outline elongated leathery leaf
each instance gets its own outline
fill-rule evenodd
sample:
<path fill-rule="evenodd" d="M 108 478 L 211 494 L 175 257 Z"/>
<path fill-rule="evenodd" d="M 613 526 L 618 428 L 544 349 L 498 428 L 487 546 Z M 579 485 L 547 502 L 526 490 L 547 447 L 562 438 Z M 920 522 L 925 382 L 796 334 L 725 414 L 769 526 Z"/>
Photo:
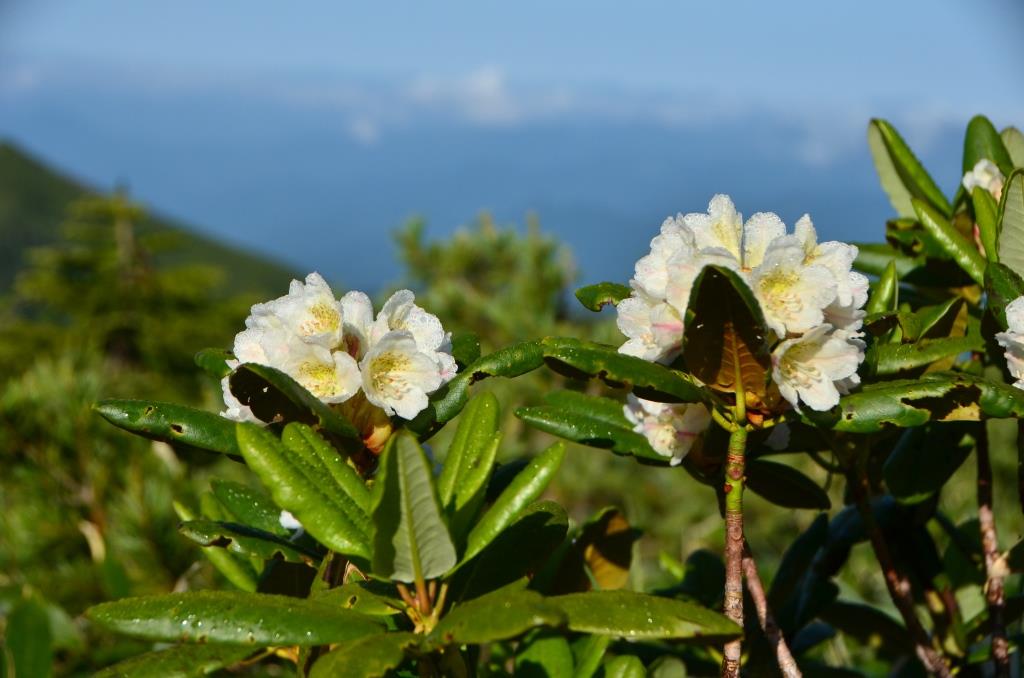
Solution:
<path fill-rule="evenodd" d="M 557 371 L 576 377 L 598 377 L 611 387 L 631 389 L 638 397 L 665 402 L 700 402 L 708 400 L 711 395 L 690 376 L 682 372 L 638 358 L 619 353 L 615 347 L 571 338 L 549 337 L 542 340 L 543 354 L 548 365 Z"/>
<path fill-rule="evenodd" d="M 97 412 L 115 426 L 154 440 L 184 444 L 211 451 L 231 455 L 239 455 L 233 422 L 210 412 L 176 404 L 151 401 L 107 399 L 100 402 L 94 406 Z"/>
<path fill-rule="evenodd" d="M 899 279 L 895 262 L 890 261 L 878 279 L 872 286 L 870 297 L 865 307 L 866 314 L 870 315 L 895 310 L 898 304 L 898 295 Z"/>
<path fill-rule="evenodd" d="M 974 117 L 969 121 L 965 135 L 962 172 L 966 173 L 972 170 L 978 161 L 986 159 L 994 163 L 1005 177 L 1013 171 L 1013 163 L 1000 135 L 989 119 L 981 115 Z"/>
<path fill-rule="evenodd" d="M 1018 275 L 1024 277 L 1024 170 L 1018 169 L 1011 174 L 1007 179 L 1004 186 L 1000 208 L 1000 218 L 999 235 L 997 248 L 999 261 L 1007 266 Z"/>
<path fill-rule="evenodd" d="M 1015 168 L 1019 168 L 1024 167 L 1024 136 L 1018 128 L 1012 126 L 1003 129 L 1000 134 L 1001 139 Z"/>
<path fill-rule="evenodd" d="M 954 357 L 966 352 L 984 349 L 984 342 L 981 336 L 976 336 L 952 337 L 937 339 L 923 339 L 912 344 L 882 344 L 873 346 L 867 356 L 867 362 L 874 375 L 891 375 L 910 370 L 921 368 L 948 357 Z"/>
<path fill-rule="evenodd" d="M 561 633 L 546 630 L 530 634 L 517 648 L 515 660 L 515 676 L 523 678 L 547 678 L 551 676 L 573 676 L 574 659 L 571 647 L 566 639 Z"/>
<path fill-rule="evenodd" d="M 740 636 L 741 629 L 721 614 L 689 602 L 622 590 L 569 594 L 546 599 L 556 605 L 568 615 L 568 627 L 573 631 L 638 639 L 650 639 L 659 638 L 684 639 L 705 644 L 714 644 Z"/>
<path fill-rule="evenodd" d="M 784 464 L 755 458 L 747 463 L 747 482 L 750 489 L 774 504 L 787 508 L 800 508 L 826 510 L 832 507 L 828 495 L 819 485 L 798 470 Z"/>
<path fill-rule="evenodd" d="M 617 305 L 621 300 L 630 297 L 631 290 L 628 286 L 616 283 L 604 282 L 593 285 L 585 286 L 576 290 L 575 295 L 582 305 L 592 311 L 598 312 L 606 305 Z"/>
<path fill-rule="evenodd" d="M 313 565 L 321 559 L 318 554 L 271 533 L 244 525 L 222 521 L 206 520 L 195 520 L 182 523 L 178 530 L 189 539 L 205 547 L 221 547 L 238 554 L 268 560 L 279 558 L 289 562 L 299 562 Z"/>
<path fill-rule="evenodd" d="M 487 483 L 491 475 L 501 437 L 498 429 L 500 410 L 497 399 L 491 393 L 484 393 L 471 400 L 461 415 L 458 427 L 446 454 L 443 467 L 437 483 L 440 501 L 449 519 L 451 531 L 457 542 L 461 542 L 484 501 Z"/>
<path fill-rule="evenodd" d="M 211 488 L 214 495 L 219 502 L 237 521 L 249 526 L 280 536 L 287 536 L 290 532 L 280 525 L 280 509 L 273 504 L 269 497 L 260 492 L 240 483 L 218 479 L 211 479 Z"/>
<path fill-rule="evenodd" d="M 276 503 L 293 514 L 311 535 L 333 550 L 350 557 L 369 558 L 369 540 L 365 530 L 366 520 L 357 523 L 350 517 L 359 508 L 331 479 L 330 475 L 310 466 L 297 454 L 288 448 L 270 432 L 249 422 L 237 425 L 237 435 L 240 449 L 248 464 L 270 491 Z"/>
<path fill-rule="evenodd" d="M 286 422 L 297 421 L 317 426 L 326 431 L 342 437 L 358 439 L 359 434 L 355 427 L 341 415 L 310 393 L 287 374 L 269 366 L 252 363 L 247 363 L 239 366 L 230 377 L 231 392 L 242 404 L 248 406 L 259 419 L 266 422 Z"/>
<path fill-rule="evenodd" d="M 213 348 L 203 349 L 196 353 L 194 360 L 195 364 L 211 376 L 217 379 L 221 379 L 227 376 L 232 372 L 232 368 L 228 366 L 228 361 L 235 359 L 233 355 L 230 351 Z"/>
<path fill-rule="evenodd" d="M 338 451 L 309 426 L 298 423 L 289 423 L 282 432 L 282 441 L 287 448 L 304 459 L 310 466 L 320 472 L 325 472 L 342 492 L 342 496 L 355 503 L 359 510 L 350 512 L 350 517 L 356 521 L 364 520 L 369 507 L 369 491 L 362 479 L 352 466 L 348 464 Z M 347 505 L 345 500 L 339 495 L 339 501 Z"/>
<path fill-rule="evenodd" d="M 441 577 L 456 564 L 456 550 L 445 523 L 434 485 L 429 461 L 415 438 L 407 431 L 399 431 L 389 441 L 382 456 L 372 498 L 373 546 L 372 571 L 379 576 L 403 582 L 421 581 Z"/>
<path fill-rule="evenodd" d="M 984 284 L 984 271 L 986 264 L 985 260 L 978 251 L 974 243 L 968 240 L 951 224 L 947 218 L 926 202 L 915 198 L 912 202 L 918 218 L 925 229 L 943 248 L 948 255 L 978 284 Z"/>
<path fill-rule="evenodd" d="M 606 678 L 644 678 L 648 675 L 642 661 L 637 656 L 629 655 L 619 655 L 607 662 L 602 668 L 602 675 Z"/>
<path fill-rule="evenodd" d="M 262 646 L 270 645 L 283 646 L 291 645 L 310 646 L 335 643 L 383 632 L 383 627 L 371 618 L 353 611 L 310 600 L 275 595 L 217 591 L 199 591 L 123 599 L 94 606 L 87 611 L 87 617 L 95 623 L 113 632 L 149 640 L 169 642 L 187 641 Z"/>
<path fill-rule="evenodd" d="M 1024 280 L 1012 270 L 1002 263 L 990 263 L 986 270 L 986 282 L 985 287 L 987 295 L 988 307 L 1001 328 L 1006 329 L 1007 325 L 1005 314 L 1005 307 L 1015 299 L 1024 295 Z"/>
<path fill-rule="evenodd" d="M 390 675 L 404 660 L 408 651 L 419 645 L 421 637 L 413 633 L 397 632 L 364 637 L 338 645 L 328 653 L 317 660 L 309 674 L 309 678 L 383 678 Z"/>
<path fill-rule="evenodd" d="M 580 444 L 610 450 L 618 454 L 626 454 L 654 462 L 668 463 L 668 458 L 658 454 L 650 445 L 646 437 L 625 426 L 613 424 L 604 419 L 582 411 L 555 406 L 522 407 L 516 410 L 515 415 L 535 428 Z"/>
<path fill-rule="evenodd" d="M 975 221 L 978 226 L 979 237 L 986 256 L 990 263 L 998 260 L 998 205 L 991 193 L 980 186 L 975 186 L 971 193 L 971 197 L 974 211 Z"/>
<path fill-rule="evenodd" d="M 926 500 L 939 491 L 973 451 L 974 441 L 965 435 L 964 425 L 946 424 L 921 427 L 905 430 L 883 466 L 883 475 L 890 493 L 903 504 L 916 504 Z"/>
<path fill-rule="evenodd" d="M 94 674 L 92 678 L 149 678 L 155 676 L 162 678 L 190 678 L 207 675 L 241 661 L 253 653 L 254 649 L 248 646 L 187 644 L 141 654 L 111 666 Z"/>
<path fill-rule="evenodd" d="M 252 563 L 247 559 L 218 547 L 204 547 L 202 550 L 209 561 L 229 582 L 242 591 L 255 592 L 258 587 L 258 575 Z M 173 507 L 179 518 L 183 521 L 190 521 L 196 519 L 196 515 L 189 509 L 175 500 Z M 214 518 L 223 517 L 219 514 L 211 516 L 209 511 L 204 511 L 204 518 Z M 211 502 L 205 498 L 213 495 L 203 495 L 200 501 L 208 506 Z M 217 503 L 214 498 L 213 503 Z"/>
<path fill-rule="evenodd" d="M 527 506 L 537 499 L 553 478 L 565 455 L 565 446 L 561 443 L 556 443 L 534 458 L 513 480 L 476 524 L 468 536 L 466 550 L 462 561 L 470 560 L 492 541 L 507 527 L 515 521 Z"/>
<path fill-rule="evenodd" d="M 556 606 L 552 605 L 538 593 L 513 586 L 509 586 L 456 606 L 445 615 L 430 635 L 430 640 L 437 646 L 487 643 L 516 637 L 537 626 L 563 626 L 567 616 Z"/>
<path fill-rule="evenodd" d="M 1004 384 L 999 384 L 964 373 L 932 373 L 915 380 L 897 380 L 867 385 L 858 392 L 842 397 L 838 406 L 827 412 L 803 412 L 804 417 L 814 424 L 839 431 L 862 433 L 874 433 L 889 427 L 917 427 L 931 421 L 976 421 L 986 418 L 1024 417 L 1024 392 Z"/>
<path fill-rule="evenodd" d="M 452 334 L 451 341 L 451 352 L 457 363 L 460 369 L 471 364 L 480 358 L 480 341 L 476 334 L 469 332 L 461 332 Z"/>
<path fill-rule="evenodd" d="M 352 581 L 337 587 L 325 589 L 311 593 L 311 597 L 323 602 L 353 610 L 374 617 L 384 617 L 391 616 L 404 612 L 405 604 L 390 585 L 374 580 L 366 581 Z"/>
<path fill-rule="evenodd" d="M 18 601 L 9 612 L 6 621 L 6 641 L 10 647 L 16 677 L 25 676 L 51 676 L 54 654 L 52 631 L 45 606 L 36 598 L 26 598 Z M 0 662 L 5 661 L 0 653 Z"/>
<path fill-rule="evenodd" d="M 915 211 L 911 203 L 912 198 L 924 199 L 946 216 L 953 212 L 949 202 L 893 126 L 886 121 L 874 118 L 869 124 L 868 131 L 869 148 L 882 185 L 899 217 L 915 217 Z"/>

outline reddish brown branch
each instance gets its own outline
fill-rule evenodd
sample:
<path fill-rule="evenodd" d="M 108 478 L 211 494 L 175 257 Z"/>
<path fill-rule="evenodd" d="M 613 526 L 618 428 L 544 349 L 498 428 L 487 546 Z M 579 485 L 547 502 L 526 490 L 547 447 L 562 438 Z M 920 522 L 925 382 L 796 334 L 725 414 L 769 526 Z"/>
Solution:
<path fill-rule="evenodd" d="M 725 538 L 725 561 L 726 573 L 723 608 L 724 615 L 743 629 L 743 580 L 742 567 L 744 540 L 742 499 L 745 479 L 745 456 L 746 430 L 738 429 L 731 432 L 726 462 L 724 486 L 726 531 Z M 742 637 L 727 643 L 724 647 L 721 674 L 725 678 L 738 678 L 742 652 Z"/>
<path fill-rule="evenodd" d="M 1009 649 L 1004 620 L 1004 596 L 1003 575 L 1000 569 L 998 540 L 993 510 L 992 472 L 989 454 L 987 432 L 983 422 L 979 428 L 976 446 L 977 472 L 977 495 L 980 532 L 985 562 L 987 579 L 985 591 L 988 608 L 992 640 L 991 653 L 995 668 L 995 673 L 998 678 L 1005 678 L 1010 675 L 1009 656 Z"/>
<path fill-rule="evenodd" d="M 748 544 L 744 543 L 744 548 L 742 565 L 748 591 L 754 603 L 761 628 L 767 640 L 774 650 L 779 668 L 784 678 L 801 678 L 802 674 L 786 643 L 784 636 L 775 621 L 768 606 L 767 599 L 764 588 L 759 576 L 754 558 Z"/>

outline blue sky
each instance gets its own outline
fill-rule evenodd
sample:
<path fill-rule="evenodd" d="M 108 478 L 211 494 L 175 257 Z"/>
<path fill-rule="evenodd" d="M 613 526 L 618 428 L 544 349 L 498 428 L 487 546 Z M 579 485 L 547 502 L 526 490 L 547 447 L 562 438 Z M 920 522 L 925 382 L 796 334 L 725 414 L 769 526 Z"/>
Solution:
<path fill-rule="evenodd" d="M 311 242 L 328 228 L 386 248 L 390 231 L 408 214 L 425 214 L 442 235 L 483 208 L 520 223 L 527 210 L 538 209 L 543 223 L 575 247 L 585 273 L 617 263 L 580 234 L 606 231 L 624 249 L 623 227 L 637 228 L 624 257 L 635 255 L 665 214 L 703 209 L 712 190 L 748 196 L 745 213 L 774 208 L 789 222 L 806 209 L 821 217 L 826 235 L 862 239 L 863 223 L 878 224 L 886 215 L 864 147 L 864 127 L 872 115 L 893 120 L 947 188 L 955 185 L 958 138 L 969 116 L 984 111 L 999 125 L 1024 123 L 1024 84 L 1015 64 L 1024 63 L 1024 5 L 1013 0 L 809 2 L 610 2 L 594 0 L 495 2 L 282 3 L 278 1 L 0 0 L 0 132 L 99 187 L 127 181 L 138 198 L 220 236 L 277 253 L 300 267 L 332 265 Z M 263 243 L 285 219 L 296 238 L 274 249 Z M 374 285 L 392 270 L 338 273 Z"/>

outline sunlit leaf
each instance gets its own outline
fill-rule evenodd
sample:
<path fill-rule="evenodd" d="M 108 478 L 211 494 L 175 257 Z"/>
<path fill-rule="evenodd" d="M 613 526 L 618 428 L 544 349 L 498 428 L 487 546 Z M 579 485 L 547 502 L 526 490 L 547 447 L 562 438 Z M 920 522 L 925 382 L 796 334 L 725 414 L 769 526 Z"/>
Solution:
<path fill-rule="evenodd" d="M 1019 168 L 1024 167 L 1024 136 L 1018 128 L 1014 127 L 1006 127 L 1000 134 L 1004 146 L 1015 168 Z"/>
<path fill-rule="evenodd" d="M 458 605 L 447 613 L 429 636 L 430 641 L 439 646 L 487 643 L 516 637 L 533 628 L 541 626 L 556 627 L 565 625 L 566 617 L 559 607 L 551 603 L 536 592 L 510 586 Z"/>
<path fill-rule="evenodd" d="M 960 268 L 979 284 L 984 284 L 984 271 L 986 263 L 974 243 L 966 239 L 949 221 L 946 217 L 925 201 L 914 198 L 912 202 L 918 218 L 923 227 L 938 241 L 949 257 L 956 261 Z"/>
<path fill-rule="evenodd" d="M 288 530 L 280 525 L 280 511 L 266 495 L 247 486 L 236 482 L 218 479 L 212 479 L 211 488 L 214 495 L 223 507 L 228 510 L 237 521 L 249 526 L 280 536 L 285 536 L 289 534 Z"/>
<path fill-rule="evenodd" d="M 248 559 L 218 547 L 210 547 L 202 548 L 205 556 L 215 568 L 219 572 L 233 585 L 242 591 L 255 592 L 258 587 L 258 575 L 253 564 Z M 221 506 L 220 510 L 209 511 L 211 502 L 216 505 L 216 500 L 210 495 L 203 495 L 200 502 L 205 504 L 207 509 L 203 511 L 203 518 L 218 519 L 225 517 Z M 176 513 L 182 521 L 189 521 L 194 520 L 198 517 L 189 509 L 179 502 L 174 502 L 173 506 Z M 211 508 L 218 509 L 217 505 Z"/>
<path fill-rule="evenodd" d="M 578 410 L 572 410 L 562 407 L 545 405 L 541 406 L 519 408 L 515 411 L 516 416 L 535 428 L 580 444 L 611 450 L 616 453 L 631 455 L 654 462 L 667 464 L 669 460 L 652 449 L 645 436 L 632 430 L 633 428 L 610 423 L 607 419 Z"/>
<path fill-rule="evenodd" d="M 972 189 L 971 196 L 975 221 L 978 227 L 978 234 L 986 256 L 989 262 L 998 261 L 998 232 L 999 228 L 998 205 L 990 192 L 979 186 Z"/>
<path fill-rule="evenodd" d="M 946 216 L 952 213 L 949 202 L 894 127 L 886 121 L 874 118 L 868 125 L 868 144 L 883 188 L 898 215 L 902 217 L 915 217 L 915 211 L 911 203 L 912 198 L 924 199 Z"/>
<path fill-rule="evenodd" d="M 1003 263 L 1019 276 L 1024 277 L 1024 169 L 1016 171 L 1008 177 L 1004 185 L 1000 209 L 1000 216 L 999 235 L 997 249 L 999 262 Z"/>
<path fill-rule="evenodd" d="M 1005 315 L 1005 309 L 1008 304 L 1017 298 L 1024 295 L 1024 281 L 1019 275 L 1002 263 L 990 263 L 986 270 L 986 282 L 985 287 L 988 299 L 988 306 L 996 320 L 1003 330 L 1008 326 Z"/>
<path fill-rule="evenodd" d="M 585 286 L 576 290 L 575 295 L 582 305 L 592 311 L 598 312 L 606 305 L 617 305 L 620 301 L 629 297 L 632 291 L 628 286 L 617 283 L 604 282 L 593 285 Z"/>
<path fill-rule="evenodd" d="M 869 315 L 895 310 L 898 304 L 898 297 L 899 279 L 895 262 L 890 261 L 877 280 L 872 284 L 870 296 L 864 310 Z"/>
<path fill-rule="evenodd" d="M 227 376 L 231 373 L 232 369 L 227 362 L 234 359 L 233 354 L 229 351 L 213 348 L 208 348 L 198 351 L 194 358 L 195 364 L 211 376 L 219 380 Z"/>
<path fill-rule="evenodd" d="M 108 421 L 118 427 L 151 439 L 176 444 L 183 444 L 223 454 L 239 455 L 234 429 L 235 423 L 211 412 L 176 404 L 139 400 L 127 400 L 107 399 L 95 404 L 95 410 Z"/>
<path fill-rule="evenodd" d="M 315 565 L 320 559 L 319 555 L 287 540 L 262 530 L 234 523 L 209 520 L 184 521 L 179 527 L 179 532 L 189 539 L 205 547 L 220 547 L 241 555 L 267 560 L 278 558 L 288 561 Z"/>
<path fill-rule="evenodd" d="M 963 157 L 962 172 L 966 173 L 972 170 L 978 161 L 986 159 L 994 163 L 1005 176 L 1010 174 L 1013 170 L 1013 162 L 998 132 L 989 119 L 984 116 L 979 115 L 974 117 L 969 121 L 965 136 Z"/>
<path fill-rule="evenodd" d="M 207 675 L 243 660 L 254 652 L 253 648 L 245 646 L 225 645 L 186 644 L 141 654 L 111 666 L 94 674 L 92 678 L 147 678 L 155 676 L 162 678 L 190 678 Z"/>
<path fill-rule="evenodd" d="M 515 677 L 520 678 L 548 678 L 552 676 L 572 676 L 574 668 L 574 659 L 570 645 L 563 635 L 547 631 L 533 633 L 518 646 L 515 658 Z"/>
<path fill-rule="evenodd" d="M 382 678 L 392 674 L 392 670 L 401 665 L 408 651 L 418 646 L 421 638 L 415 634 L 403 632 L 394 632 L 369 636 L 339 644 L 328 653 L 317 660 L 309 674 L 309 678 Z"/>

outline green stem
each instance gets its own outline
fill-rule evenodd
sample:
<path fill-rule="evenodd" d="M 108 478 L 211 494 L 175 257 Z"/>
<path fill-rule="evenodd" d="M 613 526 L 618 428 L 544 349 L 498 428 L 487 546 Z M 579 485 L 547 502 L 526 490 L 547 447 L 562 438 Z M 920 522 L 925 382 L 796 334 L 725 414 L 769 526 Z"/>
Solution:
<path fill-rule="evenodd" d="M 725 552 L 726 577 L 724 591 L 724 614 L 742 628 L 743 624 L 743 574 L 742 569 L 744 542 L 742 499 L 745 481 L 745 452 L 747 433 L 742 424 L 731 430 L 726 461 L 724 486 L 726 523 Z M 731 678 L 739 675 L 739 665 L 742 652 L 742 640 L 738 639 L 725 644 L 722 668 L 722 676 Z M 737 421 L 744 421 L 738 414 L 743 407 L 737 403 Z"/>

